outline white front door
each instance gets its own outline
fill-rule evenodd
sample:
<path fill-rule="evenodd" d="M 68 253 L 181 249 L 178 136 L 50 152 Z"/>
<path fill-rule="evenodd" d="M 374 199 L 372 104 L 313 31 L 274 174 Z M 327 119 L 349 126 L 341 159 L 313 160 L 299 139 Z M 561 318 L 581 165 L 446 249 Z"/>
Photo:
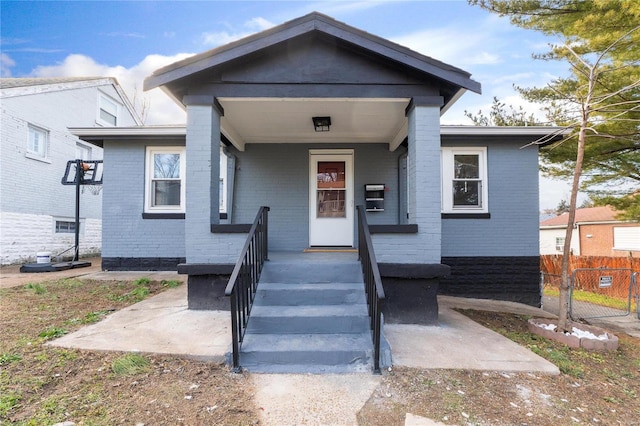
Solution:
<path fill-rule="evenodd" d="M 310 150 L 310 199 L 309 210 L 310 214 L 309 223 L 309 246 L 353 246 L 354 230 L 353 158 L 353 150 Z"/>

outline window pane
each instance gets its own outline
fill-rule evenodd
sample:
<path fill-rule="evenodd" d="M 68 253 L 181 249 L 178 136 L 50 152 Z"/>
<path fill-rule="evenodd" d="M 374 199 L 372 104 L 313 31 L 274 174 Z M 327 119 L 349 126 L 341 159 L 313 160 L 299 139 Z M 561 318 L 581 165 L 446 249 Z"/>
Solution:
<path fill-rule="evenodd" d="M 345 162 L 317 162 L 317 188 L 345 188 Z"/>
<path fill-rule="evenodd" d="M 453 206 L 480 206 L 480 181 L 453 181 Z"/>
<path fill-rule="evenodd" d="M 152 206 L 180 206 L 180 181 L 164 181 L 161 180 L 152 182 L 153 199 Z"/>
<path fill-rule="evenodd" d="M 346 217 L 345 202 L 345 191 L 341 190 L 317 190 L 317 218 L 327 218 Z"/>
<path fill-rule="evenodd" d="M 154 154 L 154 178 L 167 178 L 180 179 L 180 154 Z"/>
<path fill-rule="evenodd" d="M 29 127 L 28 151 L 35 153 L 44 158 L 46 154 L 46 132 L 35 128 Z"/>
<path fill-rule="evenodd" d="M 479 178 L 479 155 L 454 155 L 454 178 L 458 179 L 473 178 Z"/>
<path fill-rule="evenodd" d="M 61 221 L 56 221 L 56 233 L 75 233 L 75 222 Z"/>
<path fill-rule="evenodd" d="M 117 124 L 117 120 L 115 115 L 111 114 L 103 109 L 101 107 L 100 112 L 100 119 L 110 124 L 115 126 Z"/>

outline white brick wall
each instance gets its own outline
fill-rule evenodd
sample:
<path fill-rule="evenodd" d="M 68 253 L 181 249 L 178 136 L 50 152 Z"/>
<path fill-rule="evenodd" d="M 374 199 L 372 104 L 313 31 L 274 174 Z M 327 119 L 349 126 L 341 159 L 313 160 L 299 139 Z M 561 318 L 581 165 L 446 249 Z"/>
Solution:
<path fill-rule="evenodd" d="M 40 251 L 49 251 L 53 256 L 66 250 L 74 245 L 75 235 L 71 233 L 67 234 L 55 234 L 55 222 L 56 218 L 48 215 L 40 215 L 6 212 L 0 212 L 0 263 L 5 264 L 10 264 L 32 262 L 36 260 L 36 253 Z M 100 219 L 82 219 L 80 239 L 80 252 L 81 256 L 100 253 L 102 231 Z M 73 222 L 73 218 L 57 218 Z M 72 255 L 74 251 L 70 251 L 66 254 Z"/>

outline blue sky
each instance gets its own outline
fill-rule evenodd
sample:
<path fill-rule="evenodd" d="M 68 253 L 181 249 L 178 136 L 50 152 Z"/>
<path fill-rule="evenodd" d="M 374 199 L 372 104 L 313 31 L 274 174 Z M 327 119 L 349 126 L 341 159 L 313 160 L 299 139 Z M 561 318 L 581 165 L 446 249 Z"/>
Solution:
<path fill-rule="evenodd" d="M 146 98 L 150 104 L 148 124 L 184 123 L 184 113 L 159 89 L 142 93 L 142 80 L 156 69 L 190 55 L 204 51 L 314 11 L 321 12 L 347 24 L 399 43 L 419 52 L 468 71 L 482 86 L 483 94 L 466 93 L 442 118 L 443 124 L 470 124 L 463 111 L 488 111 L 494 96 L 510 105 L 521 106 L 538 115 L 540 110 L 519 98 L 512 86 L 543 86 L 553 78 L 566 75 L 568 69 L 562 63 L 533 60 L 532 53 L 544 53 L 555 40 L 536 32 L 513 27 L 508 20 L 468 5 L 466 1 L 232 1 L 47 1 L 39 2 L 3 0 L 1 4 L 1 72 L 3 77 L 34 77 L 107 75 L 116 77 L 130 98 Z M 544 185 L 540 208 L 555 207 L 562 198 L 568 198 L 568 187 L 558 184 Z"/>

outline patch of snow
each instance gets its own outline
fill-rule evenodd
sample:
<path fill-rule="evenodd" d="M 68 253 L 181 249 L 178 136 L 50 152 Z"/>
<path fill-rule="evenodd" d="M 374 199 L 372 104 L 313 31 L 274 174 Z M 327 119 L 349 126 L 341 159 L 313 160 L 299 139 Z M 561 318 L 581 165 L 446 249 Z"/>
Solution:
<path fill-rule="evenodd" d="M 576 327 L 572 327 L 572 332 L 569 334 L 579 338 L 583 338 L 597 340 L 608 340 L 609 338 L 607 334 L 605 333 L 598 335 L 596 335 L 588 331 L 582 330 Z M 555 324 L 536 324 L 537 326 L 542 328 L 546 330 L 555 331 L 557 327 Z"/>

